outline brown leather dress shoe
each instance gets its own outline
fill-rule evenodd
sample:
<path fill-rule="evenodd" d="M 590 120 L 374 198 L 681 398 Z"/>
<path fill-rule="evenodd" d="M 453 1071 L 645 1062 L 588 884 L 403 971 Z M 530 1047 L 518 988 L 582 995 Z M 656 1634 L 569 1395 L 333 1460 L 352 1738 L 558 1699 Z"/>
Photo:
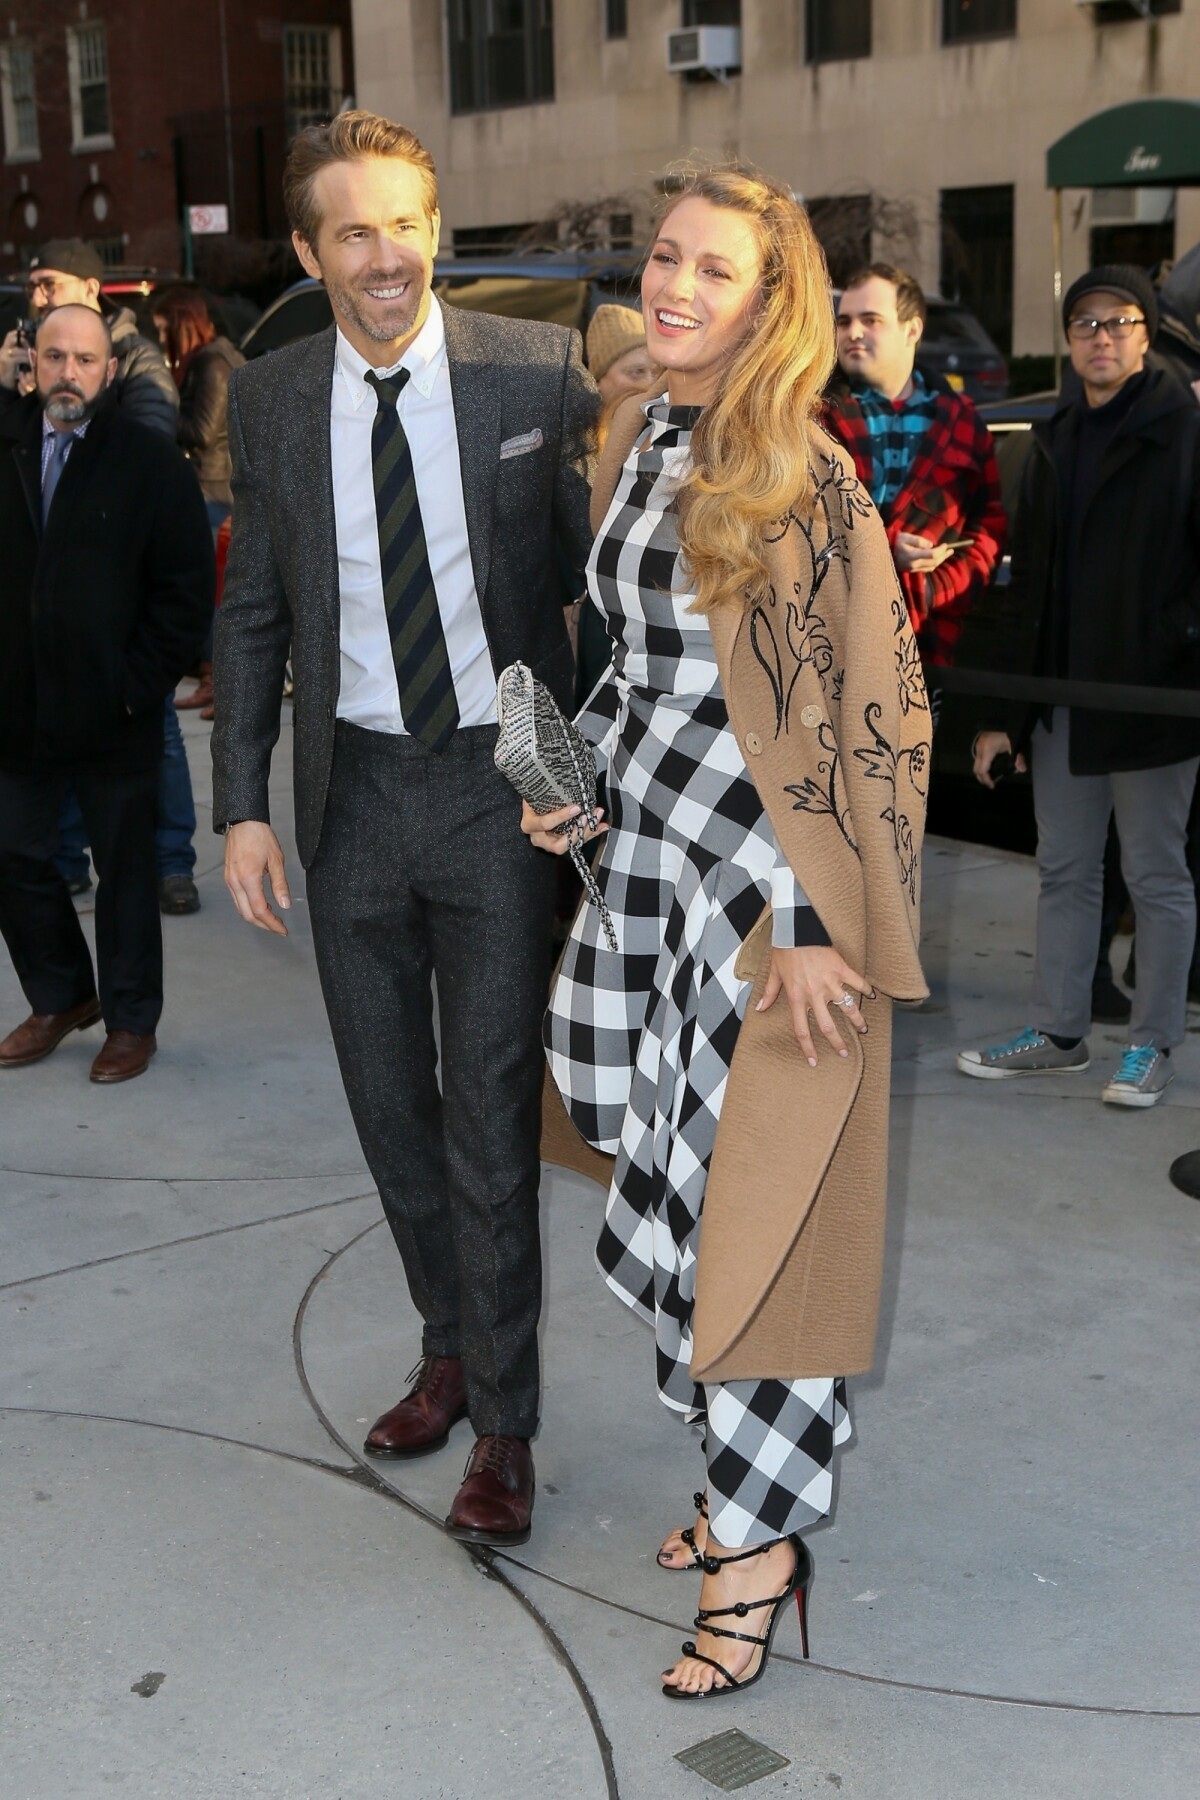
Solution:
<path fill-rule="evenodd" d="M 467 1416 L 467 1401 L 462 1365 L 458 1358 L 426 1356 L 408 1376 L 413 1385 L 405 1397 L 375 1422 L 364 1443 L 364 1451 L 374 1456 L 399 1459 L 423 1456 L 439 1449 L 448 1441 L 450 1427 Z"/>
<path fill-rule="evenodd" d="M 448 1533 L 461 1541 L 494 1546 L 520 1545 L 529 1539 L 535 1486 L 533 1461 L 528 1441 L 514 1437 L 495 1434 L 478 1437 L 467 1465 L 464 1478 L 445 1523 Z"/>
<path fill-rule="evenodd" d="M 157 1047 L 154 1034 L 137 1034 L 123 1030 L 115 1030 L 108 1033 L 103 1047 L 92 1064 L 90 1080 L 95 1083 L 111 1084 L 126 1081 L 144 1073 Z"/>
<path fill-rule="evenodd" d="M 0 1042 L 0 1067 L 18 1067 L 36 1062 L 49 1055 L 70 1031 L 86 1029 L 101 1020 L 100 1002 L 94 997 L 67 1011 L 45 1015 L 31 1015 Z"/>
<path fill-rule="evenodd" d="M 212 663 L 202 661 L 199 665 L 199 683 L 193 693 L 175 701 L 177 711 L 206 707 L 213 702 Z"/>

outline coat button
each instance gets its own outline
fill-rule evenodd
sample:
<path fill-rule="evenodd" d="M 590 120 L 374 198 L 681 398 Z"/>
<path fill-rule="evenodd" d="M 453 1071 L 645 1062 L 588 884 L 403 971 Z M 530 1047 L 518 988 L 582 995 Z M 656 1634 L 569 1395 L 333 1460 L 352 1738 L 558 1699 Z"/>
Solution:
<path fill-rule="evenodd" d="M 803 708 L 800 715 L 801 724 L 806 728 L 815 729 L 820 726 L 823 721 L 822 709 L 815 705 L 808 705 Z"/>
<path fill-rule="evenodd" d="M 751 732 L 746 735 L 745 742 L 745 748 L 753 756 L 761 755 L 763 747 L 761 738 L 758 734 Z"/>

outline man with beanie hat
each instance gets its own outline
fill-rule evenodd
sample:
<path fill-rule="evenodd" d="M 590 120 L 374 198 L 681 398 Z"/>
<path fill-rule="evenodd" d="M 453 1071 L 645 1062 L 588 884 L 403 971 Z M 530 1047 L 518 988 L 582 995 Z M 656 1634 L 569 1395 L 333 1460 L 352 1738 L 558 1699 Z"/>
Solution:
<path fill-rule="evenodd" d="M 607 303 L 598 307 L 588 327 L 586 335 L 586 357 L 588 369 L 598 386 L 603 406 L 609 410 L 627 394 L 644 391 L 653 380 L 656 371 L 646 349 L 646 333 L 640 310 L 618 304 Z"/>
<path fill-rule="evenodd" d="M 1020 652 L 1014 667 L 1035 675 L 1140 686 L 1200 687 L 1200 415 L 1192 398 L 1165 372 L 1145 366 L 1159 316 L 1151 282 L 1137 267 L 1111 264 L 1093 269 L 1069 287 L 1062 308 L 1070 359 L 1083 391 L 1034 430 L 1013 529 L 1011 586 Z M 1200 759 L 1200 719 L 1035 705 L 1010 731 L 982 730 L 975 743 L 975 774 L 989 788 L 996 755 L 1017 751 L 1017 767 L 1032 766 L 1040 883 L 1032 1024 L 1003 1044 L 958 1055 L 961 1073 L 987 1079 L 1087 1069 L 1091 985 L 1100 931 L 1103 855 L 1110 817 L 1115 815 L 1124 875 L 1138 914 L 1138 970 L 1129 1041 L 1101 1096 L 1109 1104 L 1152 1107 L 1172 1080 L 1171 1050 L 1184 1040 L 1188 975 L 1196 929 L 1196 901 L 1184 844 Z"/>

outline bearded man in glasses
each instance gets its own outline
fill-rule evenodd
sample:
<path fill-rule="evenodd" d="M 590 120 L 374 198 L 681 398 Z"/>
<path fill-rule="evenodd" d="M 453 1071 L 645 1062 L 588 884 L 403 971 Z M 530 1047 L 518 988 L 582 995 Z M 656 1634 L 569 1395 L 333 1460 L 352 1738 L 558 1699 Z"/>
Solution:
<path fill-rule="evenodd" d="M 1200 408 L 1167 373 L 1146 366 L 1159 315 L 1151 281 L 1135 266 L 1113 265 L 1094 268 L 1068 288 L 1062 307 L 1068 350 L 1083 392 L 1035 429 L 1012 532 L 1012 592 L 1021 635 L 1017 668 L 1034 675 L 1144 686 L 1200 689 Z M 1100 931 L 1104 848 L 1110 816 L 1115 816 L 1125 877 L 1137 914 L 1137 982 L 1128 1041 L 1100 1096 L 1109 1104 L 1146 1108 L 1158 1103 L 1172 1078 L 1171 1051 L 1184 1039 L 1188 975 L 1196 932 L 1196 901 L 1186 856 L 1186 829 L 1200 761 L 1200 719 L 1092 708 L 1034 706 L 1009 731 L 983 730 L 975 741 L 975 776 L 990 788 L 995 756 L 1016 751 L 1018 768 L 1031 765 L 1038 832 L 1039 899 L 1033 1009 L 1031 1023 L 1003 1044 L 958 1055 L 961 1073 L 987 1079 L 1087 1070 L 1091 991 Z"/>

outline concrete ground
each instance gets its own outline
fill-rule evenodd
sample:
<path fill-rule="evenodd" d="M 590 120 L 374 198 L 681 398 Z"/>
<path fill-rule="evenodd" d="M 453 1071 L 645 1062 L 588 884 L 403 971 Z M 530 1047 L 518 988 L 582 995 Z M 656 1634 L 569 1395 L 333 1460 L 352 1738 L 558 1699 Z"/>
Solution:
<path fill-rule="evenodd" d="M 736 1726 L 789 1760 L 754 1793 L 864 1800 L 1188 1800 L 1200 1790 L 1200 1642 L 1196 1285 L 1200 1209 L 1167 1184 L 1169 1161 L 1200 1142 L 1200 1057 L 1188 1043 L 1168 1103 L 1145 1115 L 1101 1107 L 1097 1095 L 1120 1032 L 1097 1030 L 1087 1075 L 988 1085 L 955 1074 L 953 1047 L 1003 1037 L 1026 1018 L 1035 882 L 1027 860 L 935 841 L 925 863 L 929 1005 L 898 1021 L 889 1271 L 877 1371 L 851 1386 L 856 1439 L 842 1461 L 835 1521 L 814 1533 L 813 1658 L 804 1666 L 790 1619 L 767 1681 L 726 1705 L 672 1706 L 657 1689 L 696 1604 L 693 1579 L 658 1570 L 652 1554 L 668 1526 L 684 1521 L 701 1466 L 695 1440 L 654 1399 L 649 1336 L 603 1288 L 591 1261 L 603 1194 L 582 1176 L 546 1171 L 545 1423 L 536 1447 L 539 1493 L 532 1542 L 509 1556 L 471 1554 L 439 1529 L 471 1441 L 462 1426 L 445 1452 L 412 1465 L 363 1466 L 365 1424 L 398 1396 L 419 1349 L 417 1323 L 352 1130 L 323 1018 L 301 889 L 286 943 L 241 926 L 224 894 L 208 814 L 207 727 L 185 718 L 201 812 L 198 917 L 166 921 L 169 992 L 157 1059 L 145 1079 L 106 1091 L 85 1079 L 99 1032 L 73 1037 L 45 1064 L 0 1079 L 0 1382 L 5 1599 L 0 1615 L 0 1790 L 7 1800 L 243 1800 L 673 1798 L 717 1792 L 675 1753 Z M 0 967 L 0 1025 L 24 1015 L 8 961 Z M 275 780 L 285 833 L 290 750 L 286 725 Z"/>

